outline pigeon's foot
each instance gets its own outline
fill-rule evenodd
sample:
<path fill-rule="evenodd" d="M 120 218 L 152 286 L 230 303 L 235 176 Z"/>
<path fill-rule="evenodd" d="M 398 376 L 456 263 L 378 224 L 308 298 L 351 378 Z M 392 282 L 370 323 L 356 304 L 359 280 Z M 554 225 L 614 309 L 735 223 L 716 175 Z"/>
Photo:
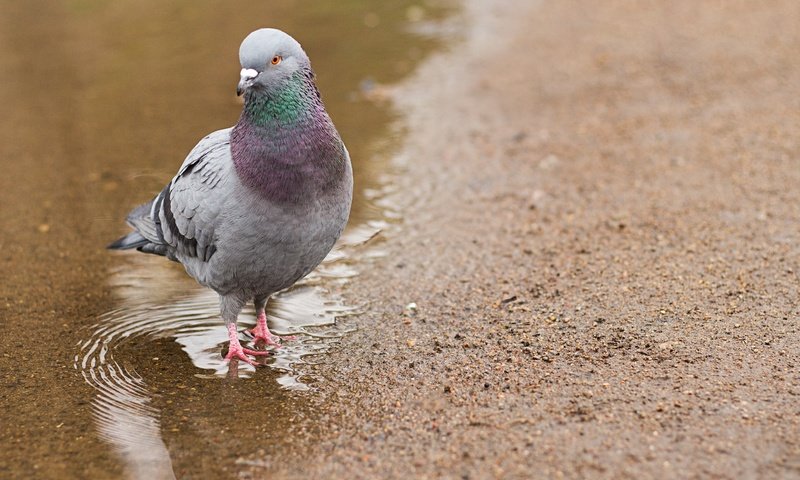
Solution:
<path fill-rule="evenodd" d="M 262 351 L 243 348 L 239 342 L 238 335 L 235 324 L 228 325 L 229 341 L 228 353 L 225 357 L 225 360 L 241 360 L 251 365 L 257 366 L 258 364 L 248 357 L 248 355 L 257 356 L 271 355 L 269 351 Z"/>
<path fill-rule="evenodd" d="M 280 337 L 271 333 L 268 328 L 266 314 L 262 311 L 258 316 L 256 327 L 249 331 L 253 336 L 253 343 L 257 345 L 260 343 L 277 348 L 280 348 L 283 341 L 286 340 L 294 340 L 295 336 Z"/>

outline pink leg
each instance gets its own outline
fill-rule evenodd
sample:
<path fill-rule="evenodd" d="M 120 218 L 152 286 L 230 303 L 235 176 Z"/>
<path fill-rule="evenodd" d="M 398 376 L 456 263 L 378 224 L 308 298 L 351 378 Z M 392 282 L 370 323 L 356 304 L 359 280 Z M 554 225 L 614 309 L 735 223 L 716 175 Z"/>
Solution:
<path fill-rule="evenodd" d="M 242 347 L 239 341 L 235 323 L 232 323 L 227 326 L 229 338 L 229 345 L 228 352 L 225 358 L 227 360 L 241 360 L 252 365 L 258 365 L 253 361 L 246 355 L 269 355 L 271 352 L 247 349 Z"/>
<path fill-rule="evenodd" d="M 269 330 L 267 324 L 267 318 L 265 313 L 263 310 L 258 313 L 257 326 L 250 331 L 254 337 L 253 341 L 256 345 L 260 342 L 265 344 L 268 346 L 273 346 L 276 348 L 280 348 L 282 340 L 279 336 L 272 334 Z M 285 337 L 286 340 L 293 340 L 295 337 Z"/>

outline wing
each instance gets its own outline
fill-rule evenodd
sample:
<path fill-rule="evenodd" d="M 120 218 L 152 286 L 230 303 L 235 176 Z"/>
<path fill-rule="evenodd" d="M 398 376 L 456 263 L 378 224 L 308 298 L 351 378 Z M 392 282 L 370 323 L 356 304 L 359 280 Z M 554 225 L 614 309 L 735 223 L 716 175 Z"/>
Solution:
<path fill-rule="evenodd" d="M 216 253 L 215 230 L 226 194 L 227 174 L 232 165 L 230 150 L 230 129 L 217 131 L 203 138 L 189 154 L 174 178 L 152 201 L 136 208 L 128 216 L 127 221 L 134 231 L 107 246 L 112 249 L 136 249 L 143 252 L 166 256 L 174 261 L 190 256 L 206 262 Z"/>
<path fill-rule="evenodd" d="M 216 253 L 215 238 L 215 229 L 220 219 L 219 215 L 227 193 L 227 174 L 232 165 L 230 149 L 230 128 L 212 133 L 201 140 L 189 154 L 175 177 L 154 201 L 152 217 L 156 226 L 156 232 L 159 241 L 169 246 L 176 257 L 193 257 L 206 262 Z M 141 229 L 136 228 L 145 236 Z"/>

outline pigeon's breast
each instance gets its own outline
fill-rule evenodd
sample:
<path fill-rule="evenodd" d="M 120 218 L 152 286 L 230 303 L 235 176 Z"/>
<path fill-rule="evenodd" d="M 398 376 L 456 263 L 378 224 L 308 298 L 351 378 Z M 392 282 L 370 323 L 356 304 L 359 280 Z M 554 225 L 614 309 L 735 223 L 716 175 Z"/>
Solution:
<path fill-rule="evenodd" d="M 349 163 L 349 158 L 345 157 L 344 170 L 336 182 L 321 189 L 307 190 L 305 195 L 275 198 L 261 194 L 237 179 L 241 184 L 226 201 L 230 204 L 217 240 L 217 251 L 207 268 L 208 285 L 221 293 L 241 292 L 247 296 L 268 294 L 289 287 L 316 267 L 330 251 L 346 225 L 350 210 L 352 195 L 352 173 Z M 299 185 L 306 185 L 314 180 L 303 180 Z"/>
<path fill-rule="evenodd" d="M 292 207 L 325 195 L 338 188 L 348 179 L 349 157 L 342 141 L 327 115 L 322 114 L 322 118 L 310 118 L 292 125 L 272 125 L 265 128 L 241 121 L 234 127 L 231 137 L 231 153 L 236 173 L 243 185 L 273 203 Z"/>

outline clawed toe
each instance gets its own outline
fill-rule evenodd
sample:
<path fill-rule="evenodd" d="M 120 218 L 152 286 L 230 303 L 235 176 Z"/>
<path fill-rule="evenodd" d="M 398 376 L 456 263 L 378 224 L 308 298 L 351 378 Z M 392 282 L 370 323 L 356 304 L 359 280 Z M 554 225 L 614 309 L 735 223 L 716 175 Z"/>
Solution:
<path fill-rule="evenodd" d="M 258 364 L 247 356 L 245 350 L 241 348 L 237 350 L 229 348 L 227 355 L 225 356 L 225 360 L 231 361 L 234 360 L 240 360 L 245 362 L 251 365 L 255 366 Z"/>
<path fill-rule="evenodd" d="M 264 344 L 264 345 L 273 347 L 276 349 L 280 348 L 283 342 L 291 340 L 295 340 L 296 337 L 292 336 L 280 337 L 270 332 L 267 323 L 267 318 L 265 313 L 261 311 L 258 316 L 256 326 L 248 331 L 252 336 L 254 345 Z"/>
<path fill-rule="evenodd" d="M 243 348 L 238 338 L 238 334 L 234 324 L 228 325 L 229 339 L 229 345 L 227 354 L 225 356 L 225 360 L 241 360 L 251 365 L 255 366 L 262 365 L 252 360 L 248 355 L 259 357 L 260 356 L 266 356 L 271 354 L 271 351 L 262 350 L 258 350 Z"/>
<path fill-rule="evenodd" d="M 272 354 L 272 352 L 264 350 L 257 350 L 245 348 L 242 348 L 242 350 L 245 354 L 249 355 L 258 356 L 267 356 Z"/>
<path fill-rule="evenodd" d="M 263 330 L 257 327 L 248 331 L 253 337 L 252 341 L 254 345 L 258 345 L 262 344 L 273 347 L 276 349 L 281 348 L 282 344 L 287 341 L 295 340 L 296 336 L 286 336 L 282 337 L 268 332 L 264 333 Z"/>

